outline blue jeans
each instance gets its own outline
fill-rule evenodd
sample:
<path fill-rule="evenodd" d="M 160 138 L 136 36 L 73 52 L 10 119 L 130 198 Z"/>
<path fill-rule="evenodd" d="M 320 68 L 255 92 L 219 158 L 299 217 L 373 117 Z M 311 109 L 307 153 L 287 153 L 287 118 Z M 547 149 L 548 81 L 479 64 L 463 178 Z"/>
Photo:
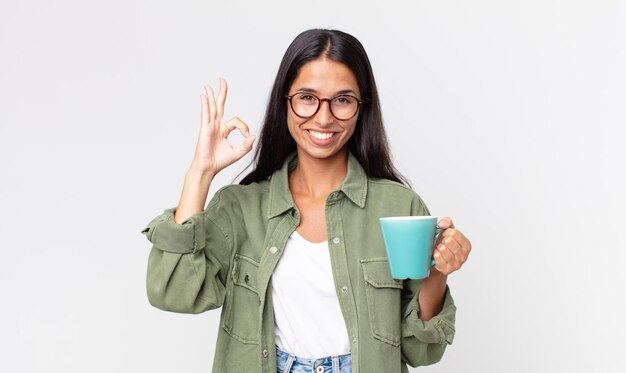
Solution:
<path fill-rule="evenodd" d="M 276 350 L 277 358 L 277 373 L 351 373 L 351 354 L 332 356 L 316 359 L 302 359 L 281 350 L 277 346 Z"/>

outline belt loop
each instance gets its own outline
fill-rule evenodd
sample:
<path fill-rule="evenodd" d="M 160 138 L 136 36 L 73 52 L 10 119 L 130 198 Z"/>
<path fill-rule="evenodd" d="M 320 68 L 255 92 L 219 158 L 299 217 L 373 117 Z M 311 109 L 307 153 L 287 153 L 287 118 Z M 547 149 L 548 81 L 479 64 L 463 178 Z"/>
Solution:
<path fill-rule="evenodd" d="M 332 356 L 332 359 L 333 373 L 340 373 L 339 358 L 338 356 Z"/>
<path fill-rule="evenodd" d="M 290 373 L 292 367 L 294 362 L 295 357 L 296 356 L 290 353 L 288 359 L 284 368 L 284 373 Z"/>

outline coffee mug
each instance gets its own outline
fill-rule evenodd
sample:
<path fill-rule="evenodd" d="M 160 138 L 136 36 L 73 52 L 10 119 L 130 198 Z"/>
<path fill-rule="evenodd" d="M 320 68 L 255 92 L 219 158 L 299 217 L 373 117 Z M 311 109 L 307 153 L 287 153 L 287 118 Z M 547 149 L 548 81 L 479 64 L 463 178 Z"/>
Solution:
<path fill-rule="evenodd" d="M 429 276 L 430 269 L 434 264 L 434 260 L 432 256 L 435 237 L 442 229 L 436 227 L 437 221 L 437 217 L 433 216 L 402 216 L 400 217 L 388 217 L 380 218 L 379 221 L 392 277 L 396 279 L 421 279 Z"/>

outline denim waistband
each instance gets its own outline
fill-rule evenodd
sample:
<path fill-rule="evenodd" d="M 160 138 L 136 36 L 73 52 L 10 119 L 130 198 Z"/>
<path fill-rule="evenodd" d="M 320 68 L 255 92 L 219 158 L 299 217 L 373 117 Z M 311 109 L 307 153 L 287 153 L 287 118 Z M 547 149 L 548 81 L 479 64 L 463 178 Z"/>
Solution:
<path fill-rule="evenodd" d="M 277 364 L 277 373 L 351 373 L 351 354 L 324 357 L 317 359 L 308 359 L 300 358 L 281 350 L 276 346 Z"/>

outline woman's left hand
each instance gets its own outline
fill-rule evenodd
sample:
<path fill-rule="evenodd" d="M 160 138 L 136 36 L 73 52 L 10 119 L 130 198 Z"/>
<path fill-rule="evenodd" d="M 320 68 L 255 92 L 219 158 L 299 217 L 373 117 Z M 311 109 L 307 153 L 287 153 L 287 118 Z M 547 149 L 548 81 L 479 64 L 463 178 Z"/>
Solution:
<path fill-rule="evenodd" d="M 438 221 L 437 226 L 442 229 L 434 245 L 433 256 L 435 260 L 435 268 L 444 275 L 448 275 L 453 272 L 461 268 L 466 261 L 472 248 L 471 243 L 459 230 L 455 228 L 451 218 L 445 217 Z"/>

